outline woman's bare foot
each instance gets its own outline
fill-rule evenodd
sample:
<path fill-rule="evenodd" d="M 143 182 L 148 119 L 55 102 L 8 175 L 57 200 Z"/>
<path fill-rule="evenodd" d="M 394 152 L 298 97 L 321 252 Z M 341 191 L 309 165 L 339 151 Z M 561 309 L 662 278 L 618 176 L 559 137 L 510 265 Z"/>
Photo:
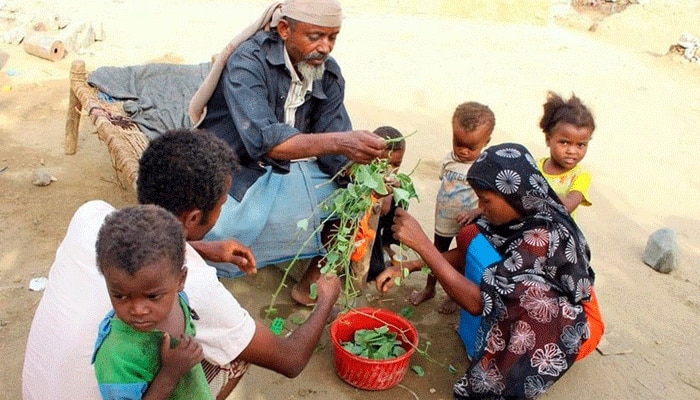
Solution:
<path fill-rule="evenodd" d="M 439 308 L 439 312 L 443 314 L 451 314 L 457 311 L 459 308 L 458 304 L 453 301 L 450 297 L 448 297 L 444 299 Z"/>
<path fill-rule="evenodd" d="M 426 288 L 420 291 L 414 291 L 409 295 L 408 299 L 411 304 L 417 306 L 423 302 L 432 298 L 435 296 L 435 289 L 426 287 Z"/>

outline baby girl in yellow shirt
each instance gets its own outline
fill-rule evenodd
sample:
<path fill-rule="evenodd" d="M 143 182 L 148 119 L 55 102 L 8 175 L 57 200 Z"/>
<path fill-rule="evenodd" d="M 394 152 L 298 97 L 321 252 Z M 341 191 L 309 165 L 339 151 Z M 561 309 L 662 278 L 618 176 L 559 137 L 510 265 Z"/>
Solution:
<path fill-rule="evenodd" d="M 579 205 L 588 206 L 592 205 L 588 193 L 591 182 L 591 174 L 579 165 L 580 161 L 585 157 L 595 126 L 593 115 L 587 107 L 573 93 L 570 99 L 565 100 L 557 94 L 550 91 L 543 106 L 544 112 L 539 125 L 545 134 L 546 143 L 550 150 L 550 156 L 540 159 L 537 163 L 539 169 L 557 194 L 570 214 L 575 218 L 575 211 Z"/>

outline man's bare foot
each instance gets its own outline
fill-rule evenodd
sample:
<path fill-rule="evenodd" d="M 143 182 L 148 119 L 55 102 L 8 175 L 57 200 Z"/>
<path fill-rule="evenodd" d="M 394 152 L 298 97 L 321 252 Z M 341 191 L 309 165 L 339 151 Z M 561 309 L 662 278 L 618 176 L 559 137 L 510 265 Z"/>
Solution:
<path fill-rule="evenodd" d="M 292 287 L 291 294 L 292 299 L 301 305 L 308 306 L 313 306 L 316 301 L 310 297 L 310 292 L 308 287 L 304 289 L 298 282 Z"/>
<path fill-rule="evenodd" d="M 427 287 L 421 291 L 414 291 L 409 295 L 408 299 L 411 304 L 417 306 L 423 302 L 432 298 L 435 296 L 435 291 L 433 288 L 432 290 Z"/>
<path fill-rule="evenodd" d="M 310 261 L 304 273 L 297 283 L 292 287 L 291 294 L 292 299 L 298 303 L 305 306 L 312 306 L 316 303 L 316 299 L 311 299 L 310 294 L 311 287 L 321 275 L 320 270 L 318 267 L 318 262 L 321 257 L 316 257 Z"/>
<path fill-rule="evenodd" d="M 440 313 L 445 314 L 451 314 L 457 311 L 459 308 L 458 304 L 453 301 L 450 297 L 446 297 L 443 301 L 440 306 L 439 311 Z"/>

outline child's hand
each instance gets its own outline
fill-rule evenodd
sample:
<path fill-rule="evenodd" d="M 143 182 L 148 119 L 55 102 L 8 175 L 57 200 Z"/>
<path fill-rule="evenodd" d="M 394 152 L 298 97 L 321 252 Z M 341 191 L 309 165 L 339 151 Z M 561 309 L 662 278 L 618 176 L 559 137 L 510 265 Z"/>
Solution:
<path fill-rule="evenodd" d="M 383 216 L 388 214 L 391 209 L 392 201 L 393 200 L 391 196 L 387 196 L 379 200 L 381 203 L 381 211 L 380 215 Z"/>
<path fill-rule="evenodd" d="M 402 278 L 402 268 L 398 266 L 389 266 L 376 277 L 375 283 L 377 291 L 383 294 L 388 292 L 395 284 L 395 278 Z"/>
<path fill-rule="evenodd" d="M 465 225 L 473 222 L 477 218 L 481 215 L 482 211 L 478 208 L 472 210 L 464 211 L 459 212 L 456 217 L 457 222 L 461 225 Z"/>
<path fill-rule="evenodd" d="M 182 337 L 176 347 L 170 349 L 170 335 L 164 331 L 164 337 L 161 346 L 161 371 L 178 380 L 184 376 L 188 371 L 203 360 L 203 351 L 202 346 L 191 337 L 186 335 Z"/>

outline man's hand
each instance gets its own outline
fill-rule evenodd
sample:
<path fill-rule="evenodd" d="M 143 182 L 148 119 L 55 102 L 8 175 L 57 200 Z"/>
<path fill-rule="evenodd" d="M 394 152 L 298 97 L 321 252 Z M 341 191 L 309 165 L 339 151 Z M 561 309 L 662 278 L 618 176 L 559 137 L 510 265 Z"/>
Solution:
<path fill-rule="evenodd" d="M 317 292 L 317 299 L 320 301 L 327 301 L 332 304 L 334 304 L 338 298 L 340 293 L 341 287 L 341 283 L 339 278 L 335 275 L 330 275 L 323 274 L 316 280 Z"/>
<path fill-rule="evenodd" d="M 222 241 L 193 241 L 188 243 L 206 260 L 214 262 L 223 262 L 235 264 L 241 270 L 248 275 L 256 274 L 257 270 L 256 260 L 251 250 L 246 246 L 233 239 Z"/>
<path fill-rule="evenodd" d="M 340 153 L 356 163 L 367 164 L 378 158 L 387 158 L 388 156 L 384 139 L 369 131 L 363 130 L 356 130 L 338 135 L 338 145 L 340 148 Z"/>
<path fill-rule="evenodd" d="M 204 359 L 202 346 L 191 337 L 186 335 L 182 337 L 176 347 L 170 349 L 170 335 L 164 331 L 164 337 L 161 346 L 161 371 L 178 380 L 197 364 Z"/>

